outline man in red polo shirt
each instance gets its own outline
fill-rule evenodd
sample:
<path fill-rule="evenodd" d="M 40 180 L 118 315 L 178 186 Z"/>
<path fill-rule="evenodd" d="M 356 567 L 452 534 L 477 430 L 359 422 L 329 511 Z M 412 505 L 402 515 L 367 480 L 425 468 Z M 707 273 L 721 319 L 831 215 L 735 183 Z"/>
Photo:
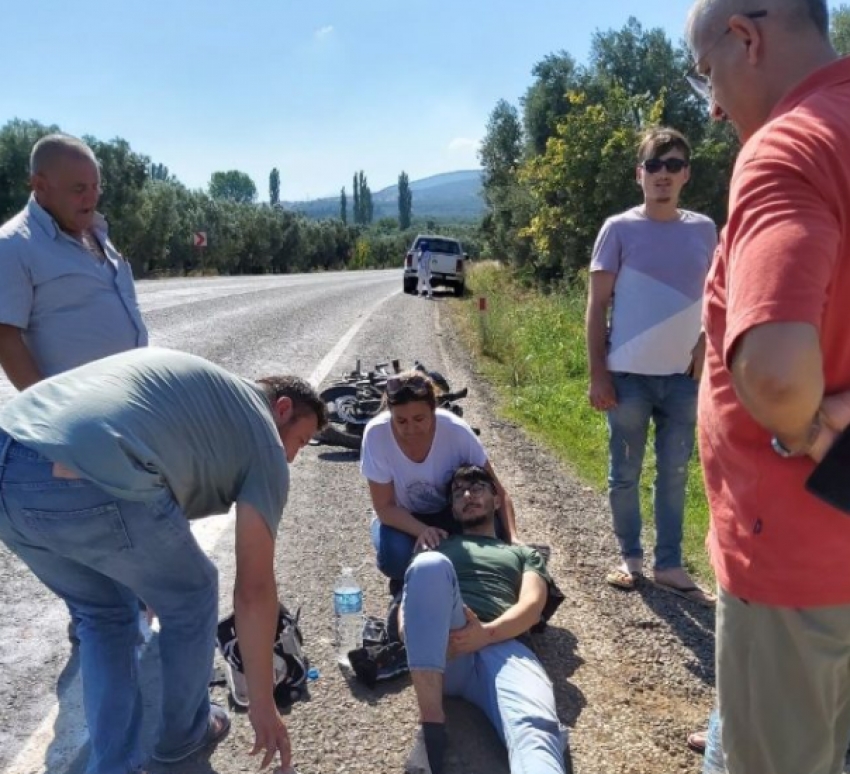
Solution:
<path fill-rule="evenodd" d="M 698 0 L 690 13 L 687 34 L 695 63 L 688 80 L 711 101 L 712 117 L 731 121 L 744 143 L 732 179 L 729 216 L 707 284 L 704 318 L 707 341 L 706 369 L 699 400 L 700 448 L 712 518 L 709 546 L 719 585 L 717 636 L 717 675 L 724 743 L 729 774 L 835 774 L 841 771 L 850 731 L 850 518 L 806 490 L 806 480 L 849 417 L 845 392 L 850 391 L 850 58 L 839 59 L 829 42 L 826 0 Z"/>

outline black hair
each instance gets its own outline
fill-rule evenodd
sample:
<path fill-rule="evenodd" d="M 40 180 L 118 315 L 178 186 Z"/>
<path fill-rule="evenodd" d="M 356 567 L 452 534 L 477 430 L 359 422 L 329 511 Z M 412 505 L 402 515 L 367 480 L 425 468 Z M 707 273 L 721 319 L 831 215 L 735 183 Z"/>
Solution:
<path fill-rule="evenodd" d="M 481 482 L 488 484 L 492 492 L 496 493 L 496 484 L 493 475 L 484 468 L 480 466 L 472 464 L 464 464 L 457 468 L 452 475 L 450 482 L 450 491 L 454 489 L 456 483 L 460 481 L 468 483 Z"/>

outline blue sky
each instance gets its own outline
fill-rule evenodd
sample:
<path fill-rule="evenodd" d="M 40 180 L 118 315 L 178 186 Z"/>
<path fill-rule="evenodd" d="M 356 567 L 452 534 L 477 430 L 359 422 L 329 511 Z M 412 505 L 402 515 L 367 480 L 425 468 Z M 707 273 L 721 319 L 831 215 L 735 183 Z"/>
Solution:
<path fill-rule="evenodd" d="M 621 27 L 632 14 L 648 27 L 661 26 L 678 41 L 691 0 L 600 0 L 582 3 L 575 0 L 251 0 L 146 0 L 137 3 L 118 0 L 4 0 L 0 57 L 0 125 L 15 116 L 59 125 L 64 131 L 107 139 L 122 136 L 138 151 L 165 165 L 191 188 L 205 187 L 213 170 L 238 169 L 252 175 L 262 198 L 267 198 L 269 170 L 279 167 L 283 199 L 313 198 L 337 193 L 357 169 L 364 168 L 373 191 L 394 183 L 401 169 L 415 179 L 440 172 L 479 166 L 475 152 L 490 112 L 500 97 L 516 103 L 531 81 L 531 67 L 545 55 L 563 48 L 584 61 L 593 31 Z"/>

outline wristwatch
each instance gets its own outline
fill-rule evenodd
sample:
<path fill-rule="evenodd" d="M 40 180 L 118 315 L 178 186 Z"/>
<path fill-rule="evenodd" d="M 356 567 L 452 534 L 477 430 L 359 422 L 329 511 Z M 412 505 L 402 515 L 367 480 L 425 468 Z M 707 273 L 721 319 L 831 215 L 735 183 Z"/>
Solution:
<path fill-rule="evenodd" d="M 771 446 L 774 452 L 783 458 L 795 458 L 807 456 L 811 450 L 820 433 L 821 429 L 820 412 L 813 418 L 809 431 L 805 445 L 796 451 L 787 448 L 778 437 L 772 435 L 771 442 Z"/>
<path fill-rule="evenodd" d="M 771 439 L 771 446 L 774 452 L 783 458 L 795 458 L 805 456 L 805 452 L 799 451 L 793 451 L 789 449 L 782 443 L 778 437 L 774 436 Z"/>

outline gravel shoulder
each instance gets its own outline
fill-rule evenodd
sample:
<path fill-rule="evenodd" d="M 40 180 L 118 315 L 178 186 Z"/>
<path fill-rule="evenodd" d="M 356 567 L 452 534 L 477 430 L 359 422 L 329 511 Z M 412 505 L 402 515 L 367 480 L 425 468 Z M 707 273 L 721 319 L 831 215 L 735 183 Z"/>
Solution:
<path fill-rule="evenodd" d="M 700 771 L 701 760 L 685 748 L 685 734 L 706 722 L 713 698 L 713 613 L 650 587 L 633 593 L 621 593 L 605 585 L 604 574 L 616 557 L 605 498 L 576 479 L 571 471 L 519 428 L 493 414 L 499 398 L 480 375 L 452 325 L 448 304 L 398 296 L 386 303 L 346 350 L 333 374 L 352 367 L 358 356 L 365 366 L 385 358 L 401 357 L 407 364 L 416 357 L 447 375 L 453 387 L 469 386 L 471 395 L 464 402 L 466 419 L 481 429 L 482 442 L 515 502 L 522 536 L 528 541 L 548 543 L 552 548 L 551 571 L 567 597 L 547 631 L 536 638 L 536 647 L 553 680 L 561 720 L 571 728 L 576 774 L 663 774 Z M 278 542 L 277 557 L 281 597 L 292 609 L 301 605 L 305 650 L 322 675 L 310 685 L 310 697 L 293 705 L 288 717 L 296 767 L 301 774 L 401 772 L 417 726 L 414 693 L 407 677 L 369 691 L 334 664 L 331 589 L 341 566 L 353 566 L 364 590 L 366 612 L 383 615 L 388 597 L 384 580 L 376 571 L 367 529 L 371 516 L 367 489 L 358 471 L 357 454 L 326 446 L 306 448 L 292 470 L 292 488 Z M 498 738 L 478 711 L 461 701 L 448 705 L 450 740 L 447 774 L 508 774 L 507 760 Z M 231 774 L 258 769 L 258 761 L 247 756 L 254 739 L 246 715 L 236 713 L 230 736 L 209 758 L 166 770 L 178 774 Z M 233 567 L 226 541 L 219 546 L 222 616 L 229 611 Z M 226 689 L 217 687 L 213 697 L 227 704 Z"/>
<path fill-rule="evenodd" d="M 500 401 L 493 388 L 476 372 L 474 362 L 452 325 L 450 313 L 439 316 L 442 347 L 452 383 L 467 383 L 471 388 L 466 417 L 481 430 L 491 459 L 514 500 L 522 539 L 552 545 L 550 569 L 567 598 L 538 642 L 538 651 L 552 678 L 561 719 L 570 726 L 576 774 L 699 772 L 702 761 L 685 747 L 687 733 L 705 724 L 713 701 L 714 669 L 714 612 L 647 585 L 631 593 L 609 588 L 603 578 L 617 558 L 606 497 L 577 479 L 570 469 L 515 424 L 499 419 L 492 410 Z"/>

